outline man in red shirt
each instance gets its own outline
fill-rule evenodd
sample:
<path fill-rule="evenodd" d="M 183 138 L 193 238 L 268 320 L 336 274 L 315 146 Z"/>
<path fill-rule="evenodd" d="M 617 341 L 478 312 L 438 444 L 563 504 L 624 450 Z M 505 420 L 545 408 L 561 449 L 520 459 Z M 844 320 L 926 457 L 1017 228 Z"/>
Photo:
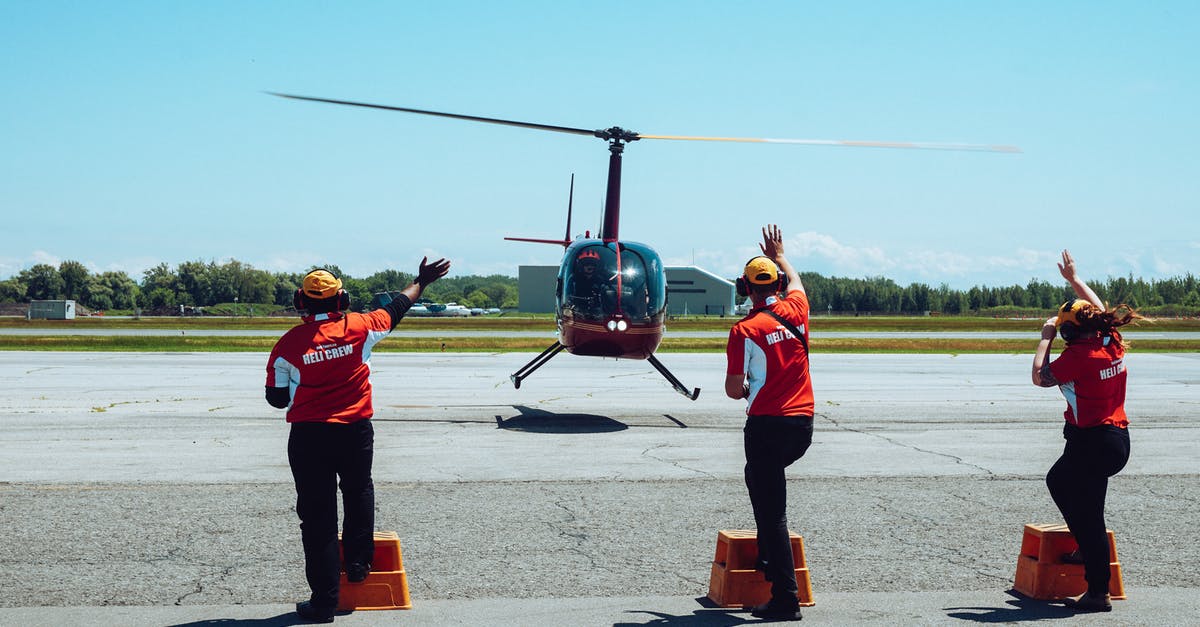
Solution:
<path fill-rule="evenodd" d="M 427 285 L 447 274 L 450 263 L 442 258 L 430 264 L 423 258 L 415 280 L 384 308 L 366 314 L 346 312 L 350 303 L 341 281 L 326 270 L 315 270 L 306 275 L 293 300 L 304 321 L 284 334 L 273 348 L 267 365 L 266 400 L 274 407 L 287 409 L 287 421 L 291 426 L 287 452 L 297 493 L 296 511 L 300 519 L 306 578 L 312 591 L 309 600 L 298 603 L 295 611 L 304 619 L 315 622 L 332 622 L 337 605 L 341 567 L 338 548 L 337 492 L 340 480 L 344 511 L 343 550 L 348 581 L 361 583 L 370 571 L 374 548 L 374 494 L 372 478 L 373 440 L 370 359 L 373 346 L 391 332 Z"/>
<path fill-rule="evenodd" d="M 812 440 L 814 400 L 809 372 L 808 335 L 809 302 L 798 274 L 786 259 L 781 232 L 775 224 L 763 228 L 762 256 L 749 260 L 739 281 L 739 291 L 751 298 L 751 312 L 732 327 L 728 339 L 725 390 L 730 399 L 747 399 L 747 419 L 744 429 L 745 479 L 756 523 L 760 568 L 772 586 L 771 600 L 750 610 L 755 617 L 779 620 L 799 620 L 801 616 L 786 515 L 786 467 L 804 455 Z"/>

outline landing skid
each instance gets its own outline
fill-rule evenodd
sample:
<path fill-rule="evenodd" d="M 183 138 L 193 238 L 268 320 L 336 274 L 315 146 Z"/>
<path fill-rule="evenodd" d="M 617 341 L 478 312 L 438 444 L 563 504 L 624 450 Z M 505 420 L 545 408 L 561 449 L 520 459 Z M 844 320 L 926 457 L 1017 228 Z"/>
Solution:
<path fill-rule="evenodd" d="M 652 354 L 647 357 L 650 362 L 672 385 L 676 391 L 693 401 L 697 399 L 700 392 L 700 388 L 695 388 L 691 392 Z"/>
<path fill-rule="evenodd" d="M 557 341 L 509 377 L 515 388 L 520 389 L 522 381 L 560 352 L 565 349 L 564 345 Z M 697 399 L 701 388 L 694 388 L 691 392 L 653 355 L 649 355 L 647 359 L 672 385 L 676 391 L 693 401 Z"/>
<path fill-rule="evenodd" d="M 565 348 L 566 347 L 557 341 L 516 372 L 510 375 L 510 379 L 513 383 L 515 388 L 519 389 L 523 380 Z"/>

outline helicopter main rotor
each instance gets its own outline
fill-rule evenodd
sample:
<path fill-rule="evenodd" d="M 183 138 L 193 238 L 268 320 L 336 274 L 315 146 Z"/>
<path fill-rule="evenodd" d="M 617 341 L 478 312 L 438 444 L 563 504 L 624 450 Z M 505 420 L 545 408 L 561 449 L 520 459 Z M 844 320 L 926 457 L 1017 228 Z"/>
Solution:
<path fill-rule="evenodd" d="M 428 110 L 272 92 L 266 92 L 272 95 L 291 99 L 411 113 L 570 134 L 597 137 L 608 142 L 610 152 L 605 210 L 599 235 L 606 242 L 617 241 L 620 207 L 621 160 L 625 144 L 643 139 L 721 142 L 764 143 L 877 148 L 1001 152 L 1020 152 L 1019 148 L 1012 146 L 954 143 L 841 140 L 803 139 L 780 139 L 700 136 L 652 135 L 642 134 L 616 126 L 594 130 Z"/>
<path fill-rule="evenodd" d="M 617 126 L 595 130 L 487 117 L 385 105 L 272 92 L 266 92 L 272 95 L 291 99 L 412 113 L 533 129 L 596 137 L 610 142 L 622 144 L 643 139 L 658 139 L 662 140 L 792 144 L 799 145 L 942 150 L 1000 152 L 1022 152 L 1016 146 L 960 143 L 806 139 L 784 139 L 702 136 L 653 135 L 634 132 Z"/>

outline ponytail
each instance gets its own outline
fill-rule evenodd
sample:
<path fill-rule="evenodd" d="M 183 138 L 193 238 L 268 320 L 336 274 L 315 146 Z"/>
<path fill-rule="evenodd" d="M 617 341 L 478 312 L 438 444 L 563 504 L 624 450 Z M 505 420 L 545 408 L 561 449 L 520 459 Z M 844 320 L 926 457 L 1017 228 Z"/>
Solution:
<path fill-rule="evenodd" d="M 1129 305 L 1123 303 L 1111 309 L 1100 311 L 1093 307 L 1087 307 L 1080 311 L 1078 316 L 1081 329 L 1086 335 L 1113 336 L 1123 350 L 1129 348 L 1118 334 L 1113 333 L 1120 327 L 1142 320 L 1149 320 L 1138 313 Z"/>

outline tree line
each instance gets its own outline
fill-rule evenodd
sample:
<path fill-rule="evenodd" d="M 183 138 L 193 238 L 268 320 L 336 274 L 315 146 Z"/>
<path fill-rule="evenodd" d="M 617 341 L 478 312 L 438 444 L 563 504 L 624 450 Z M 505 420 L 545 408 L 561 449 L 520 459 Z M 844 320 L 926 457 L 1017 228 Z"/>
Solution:
<path fill-rule="evenodd" d="M 163 263 L 144 271 L 140 283 L 119 270 L 91 274 L 81 262 L 65 261 L 58 265 L 37 264 L 0 283 L 0 303 L 22 303 L 34 300 L 70 299 L 91 310 L 111 310 L 178 311 L 182 308 L 208 307 L 231 303 L 262 304 L 288 308 L 307 271 L 298 273 L 278 273 L 257 269 L 236 259 L 221 264 L 211 261 L 187 261 L 173 268 Z M 425 288 L 424 297 L 436 302 L 455 302 L 469 307 L 492 308 L 517 308 L 517 279 L 503 275 L 447 277 Z M 375 293 L 401 290 L 412 283 L 413 273 L 385 270 L 361 278 L 348 275 L 335 266 L 326 266 L 332 273 L 340 277 L 356 308 L 367 306 Z"/>
<path fill-rule="evenodd" d="M 1064 282 L 1053 283 L 1032 278 L 1027 284 L 997 287 L 975 286 L 965 290 L 952 289 L 944 283 L 935 288 L 919 282 L 901 286 L 890 279 L 880 277 L 863 279 L 831 277 L 805 271 L 800 275 L 814 312 L 865 313 L 893 314 L 934 312 L 952 315 L 966 315 L 992 311 L 1048 311 L 1075 297 L 1073 290 Z M 1110 277 L 1103 281 L 1092 281 L 1088 283 L 1101 299 L 1113 306 L 1124 303 L 1147 314 L 1170 315 L 1197 315 L 1200 311 L 1200 280 L 1190 273 L 1181 277 L 1148 280 L 1131 277 Z"/>
<path fill-rule="evenodd" d="M 213 261 L 187 261 L 172 268 L 164 262 L 143 272 L 140 283 L 121 271 L 91 272 L 79 261 L 64 261 L 57 266 L 39 263 L 0 283 L 0 303 L 23 303 L 33 300 L 71 299 L 92 310 L 141 310 L 164 313 L 190 307 L 207 307 L 230 303 L 264 304 L 287 308 L 305 273 L 276 273 L 257 269 L 235 259 L 219 264 Z M 904 287 L 885 277 L 865 278 L 828 277 L 807 271 L 800 275 L 815 313 L 830 312 L 861 314 L 904 314 L 934 312 L 960 316 L 998 310 L 1044 311 L 1052 309 L 1074 296 L 1069 286 L 1033 279 L 1026 284 L 998 287 L 976 286 L 963 290 L 914 282 Z M 1147 280 L 1133 277 L 1110 277 L 1090 284 L 1101 298 L 1112 305 L 1124 303 L 1154 315 L 1195 315 L 1200 312 L 1200 281 L 1190 273 L 1180 277 Z M 427 287 L 425 297 L 436 302 L 455 302 L 469 307 L 515 309 L 518 302 L 517 278 L 502 275 L 476 276 L 447 277 Z M 326 268 L 341 278 L 357 309 L 366 306 L 377 292 L 401 290 L 412 282 L 414 274 L 388 269 L 361 278 L 350 276 L 334 266 Z"/>

